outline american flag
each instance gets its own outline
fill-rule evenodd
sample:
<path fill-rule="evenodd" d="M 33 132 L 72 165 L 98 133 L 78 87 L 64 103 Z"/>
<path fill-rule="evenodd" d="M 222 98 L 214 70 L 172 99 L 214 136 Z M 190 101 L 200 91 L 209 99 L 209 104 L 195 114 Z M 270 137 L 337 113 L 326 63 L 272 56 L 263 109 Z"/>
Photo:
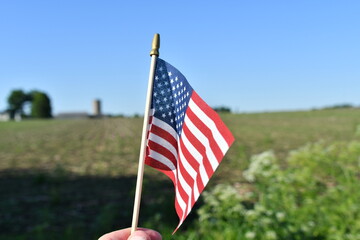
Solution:
<path fill-rule="evenodd" d="M 147 152 L 145 162 L 148 165 L 155 168 L 164 173 L 173 181 L 175 188 L 175 208 L 180 220 L 175 232 L 184 221 L 187 216 L 232 143 L 235 140 L 231 133 L 214 110 L 209 107 L 198 95 L 191 87 L 186 79 L 178 70 L 168 63 L 158 57 L 156 64 L 151 107 L 149 122 L 149 130 L 147 138 Z"/>

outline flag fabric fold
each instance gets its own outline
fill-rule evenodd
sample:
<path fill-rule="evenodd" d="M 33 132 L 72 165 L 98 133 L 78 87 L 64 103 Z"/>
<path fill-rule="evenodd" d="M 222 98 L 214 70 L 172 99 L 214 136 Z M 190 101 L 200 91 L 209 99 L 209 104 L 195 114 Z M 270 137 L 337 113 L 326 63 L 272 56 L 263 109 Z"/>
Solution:
<path fill-rule="evenodd" d="M 181 72 L 171 65 L 158 57 L 156 65 L 149 122 L 149 129 L 147 137 L 147 145 L 145 163 L 146 164 L 166 174 L 173 182 L 175 189 L 175 209 L 179 218 L 179 223 L 174 232 L 178 229 L 190 212 L 195 203 L 227 151 L 233 142 L 234 138 L 231 133 L 214 110 L 209 107 L 192 88 Z"/>

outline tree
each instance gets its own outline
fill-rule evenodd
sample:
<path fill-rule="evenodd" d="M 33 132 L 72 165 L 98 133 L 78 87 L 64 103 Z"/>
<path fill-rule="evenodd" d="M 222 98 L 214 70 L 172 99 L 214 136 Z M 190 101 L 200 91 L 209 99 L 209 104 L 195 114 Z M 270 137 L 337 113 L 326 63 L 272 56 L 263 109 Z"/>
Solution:
<path fill-rule="evenodd" d="M 231 113 L 231 109 L 229 107 L 223 106 L 219 106 L 221 107 L 215 107 L 213 108 L 216 112 L 221 113 Z"/>
<path fill-rule="evenodd" d="M 28 95 L 31 95 L 32 104 L 31 107 L 31 116 L 35 118 L 50 118 L 52 117 L 51 110 L 51 102 L 49 97 L 45 93 L 37 91 L 33 91 Z"/>
<path fill-rule="evenodd" d="M 23 106 L 24 104 L 28 99 L 29 101 L 28 96 L 23 90 L 19 89 L 15 90 L 13 90 L 10 94 L 8 98 L 9 109 L 12 113 L 13 114 L 17 112 L 19 112 L 21 115 L 23 112 Z"/>

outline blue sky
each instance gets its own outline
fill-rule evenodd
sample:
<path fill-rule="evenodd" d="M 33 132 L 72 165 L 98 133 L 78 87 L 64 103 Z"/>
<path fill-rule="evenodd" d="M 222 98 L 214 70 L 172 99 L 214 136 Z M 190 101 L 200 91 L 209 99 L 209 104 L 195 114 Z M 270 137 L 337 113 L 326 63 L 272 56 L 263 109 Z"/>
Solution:
<path fill-rule="evenodd" d="M 276 111 L 306 109 L 343 103 L 360 104 L 360 1 L 177 1 L 14 1 L 6 0 L 0 2 L 0 111 L 7 107 L 6 100 L 11 90 L 20 88 L 26 91 L 35 89 L 47 92 L 51 99 L 54 113 L 70 111 L 86 111 L 91 113 L 93 99 L 98 98 L 102 100 L 104 113 L 143 114 L 150 60 L 149 53 L 154 33 L 161 33 L 160 57 L 177 67 L 187 78 L 191 85 L 210 106 L 226 105 L 239 112 Z"/>

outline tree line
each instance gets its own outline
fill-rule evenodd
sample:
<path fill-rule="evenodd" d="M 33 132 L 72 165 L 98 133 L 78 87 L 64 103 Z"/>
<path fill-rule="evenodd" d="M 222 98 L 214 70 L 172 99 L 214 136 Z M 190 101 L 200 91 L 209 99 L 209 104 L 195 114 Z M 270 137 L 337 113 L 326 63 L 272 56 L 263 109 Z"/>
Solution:
<path fill-rule="evenodd" d="M 16 89 L 11 92 L 7 99 L 8 103 L 8 111 L 10 112 L 11 118 L 14 118 L 15 114 L 19 114 L 24 117 L 41 118 L 51 118 L 52 116 L 51 100 L 46 93 L 37 90 L 33 90 L 29 92 L 25 92 L 20 89 Z M 24 107 L 26 104 L 30 104 L 30 113 L 27 115 L 24 111 Z"/>

